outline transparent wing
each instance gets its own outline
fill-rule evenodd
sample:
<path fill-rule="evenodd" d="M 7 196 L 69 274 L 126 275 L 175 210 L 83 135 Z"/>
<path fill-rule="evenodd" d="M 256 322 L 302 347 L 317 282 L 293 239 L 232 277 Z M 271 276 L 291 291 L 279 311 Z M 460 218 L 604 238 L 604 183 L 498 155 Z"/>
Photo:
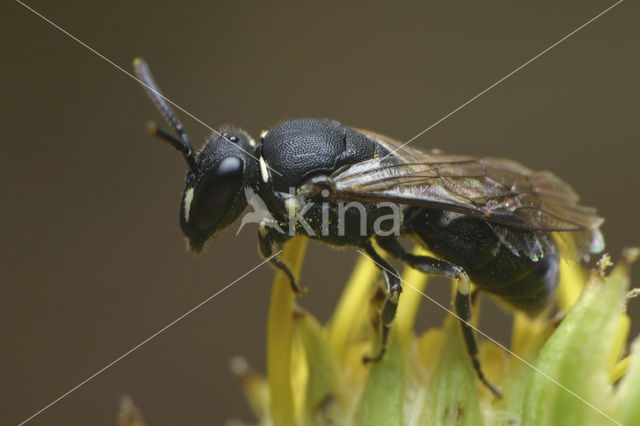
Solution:
<path fill-rule="evenodd" d="M 393 154 L 387 157 L 379 157 L 342 168 L 329 176 L 332 197 L 343 200 L 368 202 L 389 201 L 401 204 L 422 206 L 454 211 L 483 218 L 496 227 L 498 234 L 505 234 L 504 227 L 545 232 L 572 232 L 580 247 L 591 252 L 597 252 L 602 249 L 597 241 L 598 228 L 604 221 L 597 215 L 594 208 L 578 205 L 579 197 L 571 187 L 548 171 L 533 171 L 511 160 L 494 158 L 479 158 L 446 154 L 436 150 L 426 153 L 407 147 L 402 147 L 393 139 L 364 130 L 358 130 L 385 146 Z"/>

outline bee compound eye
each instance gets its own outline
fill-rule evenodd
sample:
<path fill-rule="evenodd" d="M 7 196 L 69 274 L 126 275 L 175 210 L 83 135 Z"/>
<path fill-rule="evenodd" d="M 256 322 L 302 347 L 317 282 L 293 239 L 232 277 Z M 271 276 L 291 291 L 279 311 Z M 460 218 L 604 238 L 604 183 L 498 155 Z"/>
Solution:
<path fill-rule="evenodd" d="M 231 205 L 242 183 L 244 170 L 244 162 L 239 158 L 232 155 L 221 160 L 209 171 L 204 179 L 196 189 L 193 204 L 191 210 L 193 213 L 193 224 L 198 228 L 202 230 L 208 230 L 216 227 L 222 217 L 231 207 Z"/>

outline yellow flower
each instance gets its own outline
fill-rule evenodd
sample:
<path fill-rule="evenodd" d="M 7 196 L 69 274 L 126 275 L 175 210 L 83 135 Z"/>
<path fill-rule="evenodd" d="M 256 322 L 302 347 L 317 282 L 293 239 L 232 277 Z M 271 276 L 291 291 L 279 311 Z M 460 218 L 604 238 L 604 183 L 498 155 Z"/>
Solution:
<path fill-rule="evenodd" d="M 576 265 L 562 263 L 558 304 L 567 314 L 559 324 L 548 320 L 531 320 L 520 314 L 515 314 L 511 349 L 503 348 L 486 339 L 480 346 L 480 358 L 488 377 L 505 395 L 498 401 L 476 378 L 460 335 L 457 319 L 447 314 L 443 326 L 418 336 L 414 334 L 413 325 L 427 280 L 424 274 L 411 269 L 405 271 L 403 279 L 407 284 L 400 303 L 388 352 L 383 360 L 372 365 L 362 364 L 362 355 L 374 352 L 376 345 L 377 312 L 381 299 L 374 290 L 378 275 L 377 266 L 364 257 L 359 260 L 329 323 L 323 326 L 309 314 L 297 308 L 287 279 L 281 272 L 276 275 L 271 297 L 267 341 L 267 377 L 263 377 L 249 369 L 241 360 L 234 360 L 234 370 L 243 377 L 243 388 L 261 425 L 293 426 L 298 425 L 573 425 L 640 424 L 640 339 L 633 342 L 629 356 L 624 357 L 630 321 L 624 312 L 629 292 L 629 265 L 637 255 L 637 250 L 627 250 L 618 265 L 605 277 L 606 257 L 599 269 L 592 272 L 585 286 L 586 277 Z M 297 276 L 301 267 L 306 241 L 297 237 L 285 247 L 284 258 Z"/>

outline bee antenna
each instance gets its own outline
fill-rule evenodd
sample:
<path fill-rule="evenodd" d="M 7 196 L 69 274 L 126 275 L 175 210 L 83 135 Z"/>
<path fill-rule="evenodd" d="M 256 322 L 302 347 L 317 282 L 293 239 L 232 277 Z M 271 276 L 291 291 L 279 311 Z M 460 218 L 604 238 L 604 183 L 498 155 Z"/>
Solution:
<path fill-rule="evenodd" d="M 148 129 L 151 134 L 165 141 L 182 153 L 190 169 L 195 172 L 197 167 L 197 162 L 194 151 L 188 136 L 182 124 L 169 104 L 154 79 L 146 62 L 141 58 L 135 58 L 133 62 L 134 70 L 136 75 L 142 84 L 145 91 L 155 105 L 178 136 L 176 137 L 170 133 L 159 128 L 153 123 L 148 123 Z"/>
<path fill-rule="evenodd" d="M 195 172 L 197 168 L 197 163 L 196 158 L 189 146 L 185 144 L 183 140 L 178 139 L 177 137 L 163 129 L 158 127 L 155 123 L 151 121 L 147 123 L 147 128 L 150 134 L 164 141 L 182 153 L 190 169 Z"/>

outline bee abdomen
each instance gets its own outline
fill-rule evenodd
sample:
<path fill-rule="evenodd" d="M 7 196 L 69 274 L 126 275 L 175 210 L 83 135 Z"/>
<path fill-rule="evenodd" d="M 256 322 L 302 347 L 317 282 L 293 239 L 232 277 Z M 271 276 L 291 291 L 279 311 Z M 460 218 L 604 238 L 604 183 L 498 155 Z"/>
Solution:
<path fill-rule="evenodd" d="M 525 313 L 532 317 L 539 314 L 552 303 L 558 283 L 558 258 L 556 254 L 548 253 L 531 268 L 525 274 L 512 281 L 505 284 L 493 283 L 490 285 L 485 284 L 482 279 L 474 280 L 475 271 L 469 271 L 469 275 L 472 281 L 476 282 L 480 289 L 495 296 L 511 307 L 517 310 Z"/>
<path fill-rule="evenodd" d="M 501 242 L 486 221 L 473 217 L 430 209 L 421 209 L 414 213 L 415 221 L 411 228 L 434 254 L 465 269 L 474 284 L 481 290 L 497 297 L 512 308 L 534 316 L 542 312 L 552 301 L 558 281 L 558 255 L 548 248 L 540 259 L 535 261 L 524 254 L 516 255 Z M 526 241 L 527 233 L 534 233 L 527 230 L 513 231 L 522 233 L 521 237 Z"/>

